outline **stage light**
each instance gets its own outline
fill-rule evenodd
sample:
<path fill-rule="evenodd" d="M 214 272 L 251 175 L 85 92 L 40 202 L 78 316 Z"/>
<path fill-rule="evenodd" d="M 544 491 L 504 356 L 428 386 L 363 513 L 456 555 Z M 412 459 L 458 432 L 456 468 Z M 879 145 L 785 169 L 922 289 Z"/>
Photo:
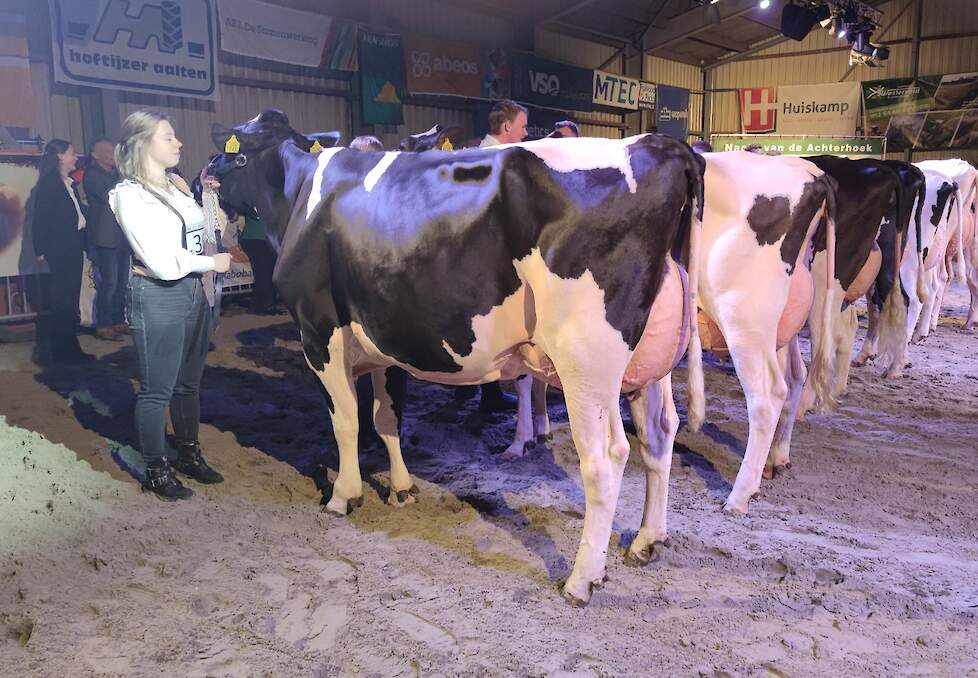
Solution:
<path fill-rule="evenodd" d="M 771 3 L 770 0 L 760 0 L 759 5 L 760 9 L 765 9 L 769 8 Z"/>

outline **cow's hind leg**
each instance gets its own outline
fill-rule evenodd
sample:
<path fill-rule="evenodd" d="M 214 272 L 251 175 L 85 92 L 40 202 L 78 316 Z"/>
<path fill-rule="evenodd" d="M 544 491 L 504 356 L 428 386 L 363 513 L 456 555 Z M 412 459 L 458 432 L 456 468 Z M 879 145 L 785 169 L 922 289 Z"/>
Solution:
<path fill-rule="evenodd" d="M 970 303 L 968 316 L 965 325 L 965 329 L 971 330 L 978 321 L 978 238 L 966 249 L 966 278 L 970 293 Z"/>
<path fill-rule="evenodd" d="M 408 503 L 413 503 L 418 490 L 414 484 L 403 460 L 400 442 L 400 415 L 403 405 L 406 374 L 398 368 L 392 367 L 385 370 L 378 370 L 371 373 L 374 397 L 373 410 L 374 427 L 388 451 L 390 462 L 390 492 L 388 503 L 394 506 L 401 506 Z"/>
<path fill-rule="evenodd" d="M 852 352 L 858 328 L 858 319 L 855 307 L 851 305 L 834 317 L 836 349 L 836 379 L 833 391 L 833 396 L 840 396 L 846 392 L 848 385 L 850 369 L 852 362 Z"/>
<path fill-rule="evenodd" d="M 547 382 L 537 379 L 533 379 L 532 390 L 533 431 L 537 443 L 543 443 L 552 439 L 549 416 L 547 408 Z"/>
<path fill-rule="evenodd" d="M 802 390 L 807 374 L 797 334 L 789 343 L 778 352 L 779 363 L 784 371 L 787 395 L 778 424 L 764 471 L 764 478 L 772 479 L 778 471 L 790 468 L 790 445 Z"/>
<path fill-rule="evenodd" d="M 645 387 L 630 402 L 631 416 L 636 428 L 639 449 L 646 472 L 646 495 L 641 527 L 625 555 L 625 563 L 632 565 L 644 565 L 653 559 L 656 545 L 668 545 L 667 519 L 668 493 L 674 441 L 679 427 L 679 419 L 672 394 L 671 373 L 657 383 Z"/>
<path fill-rule="evenodd" d="M 873 293 L 874 289 L 872 286 L 866 294 L 868 329 L 859 353 L 853 361 L 853 365 L 860 366 L 872 361 L 876 358 L 878 351 L 878 344 L 880 325 L 880 313 L 873 300 Z"/>
<path fill-rule="evenodd" d="M 354 340 L 347 330 L 338 328 L 333 330 L 325 351 L 316 346 L 311 332 L 303 331 L 303 340 L 307 362 L 326 390 L 334 434 L 339 451 L 339 471 L 327 509 L 339 515 L 347 515 L 349 508 L 361 505 L 363 492 L 358 457 L 358 435 L 359 427 L 356 390 L 349 358 L 351 345 Z"/>

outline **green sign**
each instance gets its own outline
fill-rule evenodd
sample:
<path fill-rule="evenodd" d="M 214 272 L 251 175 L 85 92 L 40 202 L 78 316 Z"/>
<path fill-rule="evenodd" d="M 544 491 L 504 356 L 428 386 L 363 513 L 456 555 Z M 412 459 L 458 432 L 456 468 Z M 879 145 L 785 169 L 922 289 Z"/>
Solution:
<path fill-rule="evenodd" d="M 713 135 L 710 140 L 715 152 L 744 150 L 748 147 L 760 146 L 764 152 L 774 152 L 784 155 L 804 156 L 815 155 L 834 155 L 850 157 L 883 157 L 885 150 L 883 137 L 842 137 L 743 135 Z"/>
<path fill-rule="evenodd" d="M 364 123 L 398 125 L 403 123 L 402 103 L 406 92 L 402 42 L 401 35 L 386 35 L 361 31 L 358 40 L 358 52 L 360 73 L 362 117 Z"/>

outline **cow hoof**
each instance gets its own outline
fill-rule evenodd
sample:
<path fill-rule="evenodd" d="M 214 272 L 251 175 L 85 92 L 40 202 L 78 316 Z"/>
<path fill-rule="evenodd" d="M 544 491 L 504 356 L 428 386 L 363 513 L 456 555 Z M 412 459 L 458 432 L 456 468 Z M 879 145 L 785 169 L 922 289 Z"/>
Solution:
<path fill-rule="evenodd" d="M 364 500 L 362 495 L 348 500 L 342 498 L 334 495 L 325 506 L 327 510 L 337 516 L 344 517 L 352 513 L 353 509 L 361 507 Z"/>
<path fill-rule="evenodd" d="M 537 444 L 544 444 L 553 440 L 553 433 L 546 433 L 544 434 L 537 434 L 536 439 Z"/>
<path fill-rule="evenodd" d="M 791 469 L 791 462 L 787 462 L 784 464 L 780 464 L 772 466 L 765 466 L 763 477 L 768 480 L 774 480 L 778 475 L 782 475 L 787 471 Z M 756 493 L 754 497 L 758 496 Z"/>
<path fill-rule="evenodd" d="M 656 541 L 641 548 L 635 549 L 630 547 L 626 552 L 623 559 L 625 564 L 631 567 L 642 567 L 647 566 L 650 562 L 658 560 L 661 556 L 662 549 L 670 547 L 670 542 L 668 536 L 664 540 Z"/>
<path fill-rule="evenodd" d="M 588 605 L 589 599 L 583 599 L 578 597 L 564 589 L 562 593 L 563 598 L 573 607 L 581 609 L 586 607 Z"/>
<path fill-rule="evenodd" d="M 756 499 L 760 496 L 760 492 L 756 492 L 742 503 L 732 500 L 728 498 L 727 502 L 723 505 L 723 511 L 730 515 L 746 515 L 748 512 L 748 507 L 750 500 Z"/>
<path fill-rule="evenodd" d="M 389 495 L 387 503 L 391 506 L 398 508 L 402 507 L 406 505 L 416 503 L 419 491 L 416 485 L 412 485 L 408 490 L 396 491 L 392 490 Z"/>
<path fill-rule="evenodd" d="M 515 443 L 500 455 L 500 459 L 503 461 L 514 461 L 524 457 L 532 445 L 532 441 L 528 441 L 520 445 Z"/>

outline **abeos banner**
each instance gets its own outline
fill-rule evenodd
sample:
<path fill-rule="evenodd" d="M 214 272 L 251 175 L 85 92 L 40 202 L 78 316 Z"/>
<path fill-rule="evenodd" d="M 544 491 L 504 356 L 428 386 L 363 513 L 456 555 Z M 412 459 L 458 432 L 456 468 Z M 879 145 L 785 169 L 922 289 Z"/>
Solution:
<path fill-rule="evenodd" d="M 592 102 L 595 104 L 632 110 L 637 110 L 639 106 L 640 80 L 596 70 L 593 73 L 593 93 Z"/>
<path fill-rule="evenodd" d="M 462 43 L 445 41 L 426 36 L 410 34 L 404 36 L 404 46 L 407 88 L 410 94 L 425 94 L 448 95 L 467 97 L 479 97 L 482 92 L 482 57 L 478 47 Z"/>
<path fill-rule="evenodd" d="M 685 142 L 688 136 L 689 128 L 689 89 L 657 84 L 656 125 L 659 133 Z"/>
<path fill-rule="evenodd" d="M 777 118 L 776 129 L 778 135 L 831 135 L 850 136 L 855 133 L 858 121 L 861 90 L 858 82 L 793 86 L 780 86 L 777 90 Z"/>
<path fill-rule="evenodd" d="M 216 60 L 216 24 L 213 4 L 208 0 L 63 0 L 50 0 L 55 80 L 63 83 L 210 99 L 218 99 Z"/>
<path fill-rule="evenodd" d="M 221 49 L 227 52 L 287 63 L 318 67 L 322 60 L 324 43 L 329 33 L 332 20 L 329 16 L 294 10 L 253 0 L 219 0 L 219 9 Z"/>
<path fill-rule="evenodd" d="M 512 64 L 513 78 L 512 97 L 517 100 L 539 106 L 564 110 L 593 111 L 592 97 L 593 77 L 591 70 L 552 61 L 521 53 L 513 55 Z"/>

